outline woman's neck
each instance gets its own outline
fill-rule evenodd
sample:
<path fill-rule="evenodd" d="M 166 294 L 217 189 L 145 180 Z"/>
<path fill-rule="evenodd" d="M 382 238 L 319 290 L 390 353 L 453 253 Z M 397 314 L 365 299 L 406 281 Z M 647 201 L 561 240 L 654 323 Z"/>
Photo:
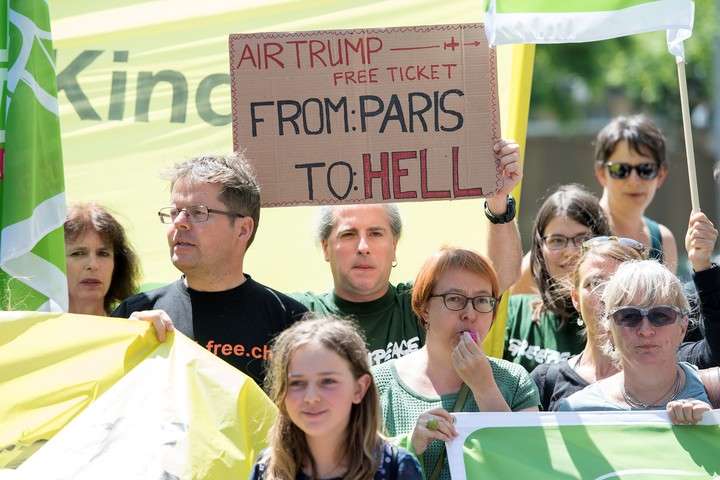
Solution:
<path fill-rule="evenodd" d="M 607 378 L 618 372 L 618 368 L 614 361 L 608 356 L 593 342 L 588 339 L 586 345 L 579 358 L 574 368 L 581 377 L 589 383 L 594 383 L 602 379 Z"/>
<path fill-rule="evenodd" d="M 426 341 L 425 349 L 427 353 L 427 361 L 424 367 L 424 371 L 427 377 L 439 395 L 451 393 L 456 393 L 460 388 L 462 384 L 462 380 L 455 371 L 452 361 L 452 350 L 446 345 L 431 341 Z"/>
<path fill-rule="evenodd" d="M 107 316 L 102 300 L 99 301 L 95 300 L 79 300 L 70 298 L 68 312 L 70 313 L 103 316 Z"/>
<path fill-rule="evenodd" d="M 681 370 L 677 363 L 673 362 L 666 365 L 654 365 L 643 368 L 624 368 L 620 387 L 633 398 L 648 405 L 653 405 L 667 400 L 667 395 L 671 392 L 672 388 L 678 381 L 678 375 L 682 376 Z"/>
<path fill-rule="evenodd" d="M 632 206 L 622 205 L 618 205 L 610 199 L 606 189 L 601 197 L 600 204 L 609 219 L 611 229 L 614 235 L 632 237 L 637 236 L 638 228 L 641 233 L 644 225 L 641 220 L 644 212 L 641 208 L 632 208 Z"/>
<path fill-rule="evenodd" d="M 347 462 L 342 453 L 345 443 L 344 439 L 346 432 L 344 431 L 338 435 L 326 435 L 322 437 L 312 437 L 306 436 L 308 446 L 317 470 L 317 474 L 319 478 L 333 478 L 342 477 L 347 469 Z M 311 467 L 309 462 L 304 467 L 305 473 L 311 473 Z"/>

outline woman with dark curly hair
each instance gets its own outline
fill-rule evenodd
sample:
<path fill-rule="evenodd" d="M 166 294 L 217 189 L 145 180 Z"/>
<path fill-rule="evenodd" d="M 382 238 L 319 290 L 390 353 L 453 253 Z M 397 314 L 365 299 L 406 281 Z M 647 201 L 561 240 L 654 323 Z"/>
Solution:
<path fill-rule="evenodd" d="M 103 207 L 93 203 L 81 203 L 69 206 L 64 226 L 69 298 L 69 313 L 76 313 L 96 315 L 108 315 L 112 305 L 135 293 L 139 276 L 139 264 L 135 253 L 128 241 L 123 226 Z"/>

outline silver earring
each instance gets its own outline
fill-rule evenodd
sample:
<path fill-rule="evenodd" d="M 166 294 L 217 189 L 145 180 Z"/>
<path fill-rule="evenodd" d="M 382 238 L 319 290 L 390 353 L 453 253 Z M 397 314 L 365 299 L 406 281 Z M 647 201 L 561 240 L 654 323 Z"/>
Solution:
<path fill-rule="evenodd" d="M 397 260 L 393 260 L 392 264 L 391 265 L 394 269 L 398 264 Z"/>

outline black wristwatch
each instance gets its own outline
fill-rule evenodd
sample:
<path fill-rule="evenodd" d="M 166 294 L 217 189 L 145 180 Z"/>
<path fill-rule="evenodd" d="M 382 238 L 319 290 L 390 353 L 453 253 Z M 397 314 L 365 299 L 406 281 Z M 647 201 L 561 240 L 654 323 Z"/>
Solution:
<path fill-rule="evenodd" d="M 485 215 L 490 222 L 494 224 L 503 224 L 511 222 L 515 217 L 516 213 L 515 202 L 514 198 L 508 194 L 507 200 L 506 211 L 503 215 L 496 215 L 492 213 L 488 206 L 487 200 L 485 201 L 484 210 Z"/>

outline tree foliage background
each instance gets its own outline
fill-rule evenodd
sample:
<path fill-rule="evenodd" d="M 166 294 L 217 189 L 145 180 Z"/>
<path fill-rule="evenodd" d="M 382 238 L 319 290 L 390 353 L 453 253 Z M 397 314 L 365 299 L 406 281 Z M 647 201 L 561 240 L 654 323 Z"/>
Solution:
<path fill-rule="evenodd" d="M 592 113 L 603 117 L 609 114 L 609 99 L 623 96 L 633 109 L 669 119 L 681 117 L 676 64 L 667 50 L 664 31 L 604 41 L 578 44 L 537 45 L 536 52 L 531 115 L 536 118 L 553 118 L 565 123 Z M 713 50 L 719 47 L 716 39 L 720 34 L 720 19 L 716 0 L 695 0 L 695 22 L 692 38 L 685 42 L 687 80 L 691 109 L 700 104 L 709 105 L 712 98 Z"/>

